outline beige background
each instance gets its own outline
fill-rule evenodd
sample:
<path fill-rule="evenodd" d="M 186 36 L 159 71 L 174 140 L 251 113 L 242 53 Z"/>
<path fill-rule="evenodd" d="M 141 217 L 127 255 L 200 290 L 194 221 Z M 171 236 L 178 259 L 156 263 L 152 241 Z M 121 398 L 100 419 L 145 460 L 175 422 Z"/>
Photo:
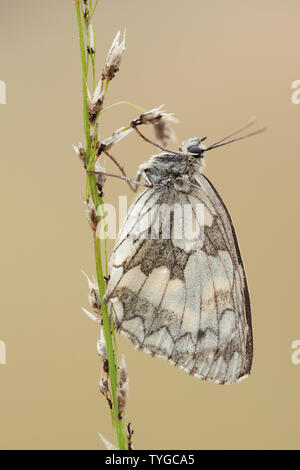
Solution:
<path fill-rule="evenodd" d="M 138 352 L 123 338 L 118 339 L 120 352 L 125 352 L 130 376 L 130 395 L 128 417 L 135 431 L 134 448 L 170 449 L 299 448 L 299 399 L 300 367 L 291 363 L 291 342 L 300 337 L 299 296 L 299 137 L 300 107 L 291 103 L 291 82 L 300 77 L 299 1 L 180 0 L 103 0 L 95 18 L 97 37 L 99 75 L 105 54 L 118 28 L 127 28 L 127 49 L 120 72 L 109 90 L 108 104 L 124 98 L 147 108 L 163 103 L 181 119 L 176 128 L 179 141 L 194 135 L 208 135 L 210 143 L 242 124 L 254 113 L 269 128 L 266 134 L 209 153 L 206 173 L 223 196 L 235 223 L 248 276 L 252 300 L 255 341 L 255 354 L 252 376 L 240 384 L 222 387 L 190 377 L 167 363 Z M 61 448 L 103 448 L 96 432 L 100 431 L 111 440 L 112 434 L 108 410 L 98 391 L 100 364 L 96 353 L 97 327 L 82 314 L 80 306 L 87 306 L 87 286 L 80 269 L 92 274 L 94 269 L 91 235 L 83 214 L 84 175 L 70 144 L 83 140 L 81 116 L 81 83 L 76 24 L 72 1 L 17 1 L 11 2 L 0 1 L 0 78 L 7 84 L 7 105 L 0 105 L 1 165 L 1 296 L 0 338 L 7 344 L 7 366 L 0 366 L 0 447 L 4 449 Z M 138 165 L 156 150 L 131 135 L 113 151 L 133 177 Z M 132 109 L 121 107 L 105 114 L 102 133 L 105 137 L 137 115 Z M 106 185 L 106 201 L 117 204 L 117 194 L 130 194 L 125 183 L 113 180 Z"/>

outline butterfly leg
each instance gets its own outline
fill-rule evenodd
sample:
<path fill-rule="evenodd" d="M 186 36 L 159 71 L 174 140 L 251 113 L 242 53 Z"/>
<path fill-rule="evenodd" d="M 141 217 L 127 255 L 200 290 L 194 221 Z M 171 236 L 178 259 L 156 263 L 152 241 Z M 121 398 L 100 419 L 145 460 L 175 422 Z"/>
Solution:
<path fill-rule="evenodd" d="M 161 150 L 166 152 L 180 156 L 183 156 L 183 154 L 177 151 L 171 150 L 167 148 L 162 146 L 146 137 L 138 128 L 138 124 L 134 121 L 132 121 L 130 125 L 143 140 L 152 145 L 157 147 Z"/>

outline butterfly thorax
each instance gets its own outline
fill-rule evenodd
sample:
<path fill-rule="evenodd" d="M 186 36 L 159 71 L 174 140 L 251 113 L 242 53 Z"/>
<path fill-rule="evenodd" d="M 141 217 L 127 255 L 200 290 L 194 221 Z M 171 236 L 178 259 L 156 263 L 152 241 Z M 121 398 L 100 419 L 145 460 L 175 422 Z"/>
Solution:
<path fill-rule="evenodd" d="M 190 192 L 194 179 L 194 175 L 201 173 L 205 165 L 202 157 L 197 159 L 193 156 L 180 157 L 182 156 L 164 152 L 157 155 L 153 155 L 150 160 L 142 165 L 139 170 L 139 174 L 145 178 L 150 183 L 154 186 L 159 186 L 170 189 L 174 189 L 185 193 Z"/>

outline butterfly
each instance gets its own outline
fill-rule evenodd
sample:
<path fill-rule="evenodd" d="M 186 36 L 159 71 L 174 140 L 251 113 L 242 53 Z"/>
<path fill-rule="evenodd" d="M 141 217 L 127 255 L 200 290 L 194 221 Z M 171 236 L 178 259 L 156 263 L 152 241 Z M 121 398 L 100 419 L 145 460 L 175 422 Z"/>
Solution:
<path fill-rule="evenodd" d="M 253 355 L 253 340 L 250 301 L 246 277 L 236 235 L 230 215 L 219 193 L 203 173 L 205 166 L 205 153 L 209 150 L 239 139 L 235 139 L 224 143 L 225 138 L 206 148 L 202 143 L 204 139 L 195 138 L 184 141 L 177 152 L 167 150 L 153 156 L 138 170 L 137 181 L 144 179 L 148 186 L 136 199 L 130 208 L 115 245 L 111 259 L 111 270 L 105 298 L 113 313 L 116 329 L 128 337 L 137 348 L 154 356 L 165 359 L 194 376 L 221 384 L 236 383 L 250 374 Z"/>

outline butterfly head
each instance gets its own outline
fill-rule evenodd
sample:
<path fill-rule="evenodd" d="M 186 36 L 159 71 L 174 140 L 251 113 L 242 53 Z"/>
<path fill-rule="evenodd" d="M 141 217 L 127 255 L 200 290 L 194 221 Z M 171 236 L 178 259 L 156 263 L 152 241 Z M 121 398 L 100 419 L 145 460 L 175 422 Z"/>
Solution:
<path fill-rule="evenodd" d="M 179 147 L 179 151 L 182 152 L 188 156 L 194 157 L 197 158 L 203 158 L 206 147 L 201 143 L 207 138 L 205 137 L 201 138 L 197 137 L 193 137 L 188 139 L 181 143 Z"/>

